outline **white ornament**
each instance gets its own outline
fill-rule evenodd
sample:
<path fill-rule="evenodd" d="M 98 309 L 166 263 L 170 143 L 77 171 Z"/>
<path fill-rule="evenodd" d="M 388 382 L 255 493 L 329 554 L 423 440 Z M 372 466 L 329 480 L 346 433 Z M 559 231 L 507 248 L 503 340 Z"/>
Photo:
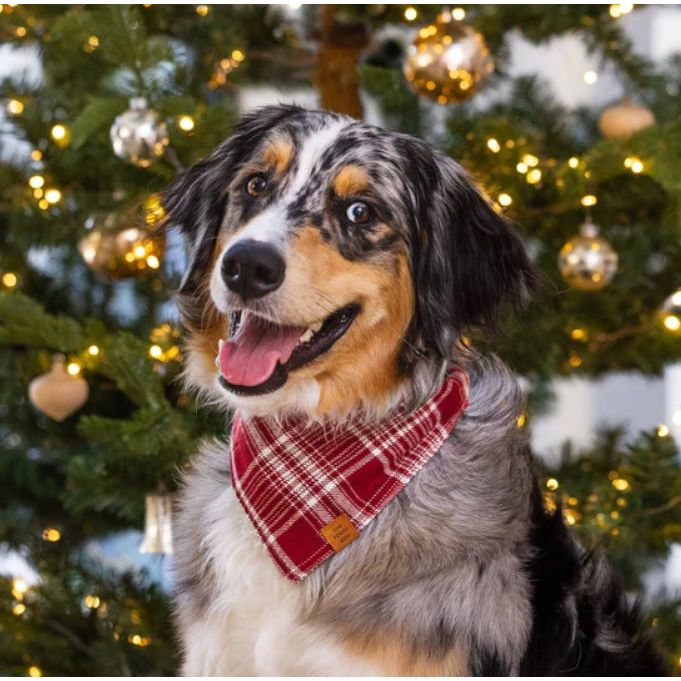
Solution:
<path fill-rule="evenodd" d="M 576 289 L 587 291 L 594 291 L 602 289 L 611 283 L 617 271 L 618 265 L 618 255 L 607 240 L 599 235 L 599 229 L 592 221 L 587 221 L 580 227 L 580 233 L 567 241 L 560 251 L 558 258 L 558 267 L 565 280 Z"/>
<path fill-rule="evenodd" d="M 86 402 L 89 394 L 89 388 L 87 383 L 83 378 L 70 375 L 64 367 L 64 355 L 54 355 L 52 367 L 49 372 L 33 379 L 29 385 L 28 393 L 31 403 L 39 410 L 54 420 L 61 422 L 74 413 Z"/>
<path fill-rule="evenodd" d="M 110 135 L 114 153 L 120 158 L 140 167 L 149 167 L 153 161 L 162 156 L 169 141 L 167 127 L 154 110 L 148 108 L 145 98 L 132 98 L 130 102 L 130 108 L 115 119 L 110 131 Z"/>
<path fill-rule="evenodd" d="M 140 553 L 158 553 L 173 554 L 172 537 L 172 501 L 170 496 L 166 494 L 155 493 L 146 495 L 145 502 L 145 519 L 144 538 L 140 548 Z"/>

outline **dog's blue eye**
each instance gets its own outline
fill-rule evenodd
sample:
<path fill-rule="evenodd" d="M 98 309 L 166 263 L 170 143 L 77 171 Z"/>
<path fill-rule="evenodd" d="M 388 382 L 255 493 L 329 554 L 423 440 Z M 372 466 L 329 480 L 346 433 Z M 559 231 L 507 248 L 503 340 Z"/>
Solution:
<path fill-rule="evenodd" d="M 346 216 L 348 220 L 354 224 L 358 224 L 360 225 L 369 223 L 373 217 L 372 209 L 366 204 L 362 202 L 354 202 L 346 209 Z"/>
<path fill-rule="evenodd" d="M 267 187 L 268 182 L 266 177 L 262 175 L 258 174 L 250 177 L 247 181 L 246 186 L 246 190 L 248 194 L 254 197 L 260 196 L 264 192 Z"/>

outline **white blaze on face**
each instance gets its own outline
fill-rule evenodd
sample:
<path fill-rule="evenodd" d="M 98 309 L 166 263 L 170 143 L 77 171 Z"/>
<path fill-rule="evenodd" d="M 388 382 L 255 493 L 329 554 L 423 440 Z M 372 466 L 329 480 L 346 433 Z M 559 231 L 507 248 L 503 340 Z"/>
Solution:
<path fill-rule="evenodd" d="M 339 135 L 351 122 L 347 120 L 332 121 L 323 128 L 310 134 L 304 141 L 297 155 L 297 166 L 294 177 L 290 183 L 286 193 L 278 202 L 269 206 L 236 232 L 227 242 L 216 261 L 210 280 L 210 292 L 217 309 L 225 314 L 229 311 L 226 306 L 227 290 L 221 274 L 222 257 L 231 247 L 244 240 L 253 240 L 272 244 L 282 248 L 287 230 L 285 207 L 292 202 L 309 181 L 313 170 L 323 154 Z"/>

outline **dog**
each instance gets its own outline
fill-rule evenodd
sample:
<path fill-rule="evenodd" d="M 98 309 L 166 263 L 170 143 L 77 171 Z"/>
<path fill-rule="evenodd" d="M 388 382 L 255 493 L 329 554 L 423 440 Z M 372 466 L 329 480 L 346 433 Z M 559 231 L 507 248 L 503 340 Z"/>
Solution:
<path fill-rule="evenodd" d="M 336 113 L 277 105 L 244 116 L 229 139 L 171 183 L 162 196 L 169 224 L 181 227 L 191 255 L 177 298 L 187 330 L 185 378 L 205 402 L 234 410 L 241 423 L 270 418 L 284 438 L 289 416 L 343 435 L 352 423 L 380 430 L 396 413 L 413 415 L 436 394 L 454 367 L 465 379 L 465 408 L 430 458 L 363 528 L 342 517 L 341 545 L 300 579 L 285 575 L 272 558 L 267 531 L 258 526 L 233 485 L 228 442 L 205 441 L 183 480 L 174 519 L 176 618 L 185 675 L 657 675 L 665 671 L 634 605 L 629 604 L 605 558 L 586 553 L 557 512 L 545 510 L 524 431 L 516 426 L 524 401 L 515 379 L 499 359 L 479 354 L 465 339 L 472 330 L 494 329 L 504 306 L 520 306 L 537 288 L 539 278 L 517 234 L 457 163 L 421 139 L 376 128 Z"/>

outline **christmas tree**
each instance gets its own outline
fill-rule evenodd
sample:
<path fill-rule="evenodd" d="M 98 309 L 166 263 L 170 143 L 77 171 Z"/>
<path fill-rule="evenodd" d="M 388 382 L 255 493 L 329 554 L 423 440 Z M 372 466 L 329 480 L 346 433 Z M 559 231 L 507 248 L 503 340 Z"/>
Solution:
<path fill-rule="evenodd" d="M 319 105 L 361 118 L 366 100 L 375 103 L 386 126 L 428 138 L 470 169 L 499 208 L 515 221 L 547 283 L 543 296 L 495 338 L 473 338 L 473 342 L 500 354 L 528 384 L 528 411 L 517 425 L 527 429 L 549 401 L 550 379 L 563 375 L 597 376 L 626 368 L 653 375 L 681 357 L 681 292 L 676 292 L 681 254 L 681 56 L 656 67 L 635 53 L 620 23 L 633 6 L 623 5 L 474 5 L 443 10 L 440 5 L 270 6 L 1 6 L 0 37 L 19 65 L 24 57 L 37 68 L 16 68 L 3 76 L 0 238 L 0 462 L 4 492 L 0 515 L 2 549 L 31 567 L 34 580 L 8 573 L 0 579 L 0 672 L 19 675 L 173 675 L 178 665 L 166 590 L 141 569 L 114 570 L 91 549 L 106 536 L 145 527 L 144 551 L 169 551 L 168 503 L 200 437 L 227 430 L 224 417 L 198 405 L 179 382 L 182 340 L 172 296 L 184 263 L 181 239 L 165 229 L 159 192 L 173 177 L 228 136 L 249 88 L 268 85 L 291 90 L 315 84 Z M 549 507 L 563 513 L 587 545 L 607 552 L 633 595 L 681 536 L 681 474 L 677 449 L 666 425 L 628 441 L 620 431 L 605 431 L 587 452 L 566 444 L 560 464 L 540 471 Z M 511 32 L 537 44 L 571 33 L 622 80 L 630 99 L 601 110 L 564 108 L 552 95 L 550 84 L 531 76 L 511 77 L 508 67 Z M 681 656 L 681 614 L 673 595 L 661 593 L 645 602 L 661 648 L 678 669 Z"/>

